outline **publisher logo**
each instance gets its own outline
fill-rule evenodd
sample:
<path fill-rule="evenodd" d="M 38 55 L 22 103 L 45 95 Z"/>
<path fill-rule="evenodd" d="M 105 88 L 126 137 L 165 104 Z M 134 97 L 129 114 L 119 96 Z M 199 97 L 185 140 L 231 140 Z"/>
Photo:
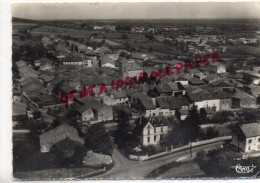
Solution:
<path fill-rule="evenodd" d="M 239 173 L 253 173 L 253 170 L 257 167 L 252 164 L 251 166 L 241 166 L 239 163 L 238 165 L 231 167 L 234 168 L 235 168 L 236 172 Z"/>

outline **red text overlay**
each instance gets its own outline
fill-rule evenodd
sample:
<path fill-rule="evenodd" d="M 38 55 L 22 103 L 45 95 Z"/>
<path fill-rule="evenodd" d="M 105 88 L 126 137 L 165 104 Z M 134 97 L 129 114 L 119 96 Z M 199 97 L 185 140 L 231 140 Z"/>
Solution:
<path fill-rule="evenodd" d="M 202 57 L 200 55 L 196 55 L 195 60 L 195 65 L 194 67 L 190 61 L 185 61 L 184 65 L 179 63 L 175 65 L 175 69 L 172 69 L 168 66 L 166 66 L 164 71 L 163 73 L 163 69 L 159 69 L 158 71 L 152 71 L 149 76 L 151 80 L 155 80 L 160 79 L 166 76 L 170 76 L 176 74 L 181 74 L 182 68 L 184 72 L 190 72 L 188 71 L 195 68 L 193 67 L 199 68 L 202 63 L 205 67 L 206 66 L 210 65 L 210 60 L 213 64 L 216 62 L 220 62 L 223 60 L 219 58 L 218 57 L 218 53 L 216 52 L 211 53 L 213 54 L 207 54 Z M 78 92 L 79 94 L 79 98 L 81 99 L 88 96 L 94 97 L 95 95 L 94 89 L 98 88 L 98 94 L 102 94 L 104 92 L 108 92 L 109 90 L 107 86 L 103 83 L 102 82 L 99 86 L 93 85 L 92 85 L 87 88 L 86 87 L 81 90 L 77 90 L 75 89 L 69 92 L 67 96 L 62 92 L 61 92 L 59 97 L 61 102 L 65 103 L 65 107 L 68 107 L 68 104 L 70 100 L 72 102 L 76 100 L 74 94 Z M 116 90 L 125 87 L 133 88 L 133 84 L 143 83 L 147 82 L 147 77 L 144 76 L 144 72 L 140 72 L 138 78 L 137 76 L 131 77 L 127 77 L 123 80 L 120 79 L 115 82 L 114 80 L 111 81 L 110 90 Z"/>

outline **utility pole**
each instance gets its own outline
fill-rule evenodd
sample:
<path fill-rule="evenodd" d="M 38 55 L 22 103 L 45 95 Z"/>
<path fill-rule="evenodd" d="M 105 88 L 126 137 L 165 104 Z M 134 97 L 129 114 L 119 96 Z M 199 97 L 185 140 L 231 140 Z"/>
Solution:
<path fill-rule="evenodd" d="M 192 159 L 192 142 L 190 142 L 190 153 Z"/>

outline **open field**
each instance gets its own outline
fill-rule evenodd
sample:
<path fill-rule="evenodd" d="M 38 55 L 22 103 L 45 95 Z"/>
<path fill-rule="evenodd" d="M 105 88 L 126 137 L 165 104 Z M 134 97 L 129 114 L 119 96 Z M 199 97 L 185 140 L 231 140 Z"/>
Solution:
<path fill-rule="evenodd" d="M 159 175 L 158 178 L 163 179 L 179 178 L 182 177 L 195 177 L 202 176 L 206 173 L 203 171 L 202 171 L 197 163 L 184 163 L 179 166 L 173 167 L 168 170 L 165 172 Z"/>
<path fill-rule="evenodd" d="M 98 38 L 102 39 L 104 34 L 107 39 L 121 39 L 122 34 L 126 34 L 128 39 L 134 39 L 138 40 L 143 38 L 144 36 L 141 34 L 133 33 L 127 32 L 129 33 L 112 32 L 108 32 L 100 30 L 86 30 L 71 28 L 67 28 L 51 26 L 43 26 L 35 28 L 31 31 L 32 36 L 33 35 L 46 35 L 44 36 L 53 35 L 58 35 L 74 37 L 81 38 L 90 38 L 92 34 L 94 35 L 93 38 Z"/>

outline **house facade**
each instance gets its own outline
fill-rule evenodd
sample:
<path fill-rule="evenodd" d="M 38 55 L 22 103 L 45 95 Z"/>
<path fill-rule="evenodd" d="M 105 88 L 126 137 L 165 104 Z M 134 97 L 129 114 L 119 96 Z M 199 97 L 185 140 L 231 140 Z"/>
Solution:
<path fill-rule="evenodd" d="M 170 123 L 168 118 L 164 117 L 153 117 L 145 118 L 141 117 L 137 120 L 140 120 L 140 143 L 144 146 L 154 145 L 158 145 L 165 140 L 163 139 L 168 132 L 169 130 L 169 125 Z"/>
<path fill-rule="evenodd" d="M 236 128 L 233 133 L 232 136 L 232 140 L 231 144 L 242 151 L 246 153 L 251 153 L 257 151 L 259 151 L 260 153 L 260 123 L 258 122 L 254 123 L 244 124 L 241 126 Z"/>

